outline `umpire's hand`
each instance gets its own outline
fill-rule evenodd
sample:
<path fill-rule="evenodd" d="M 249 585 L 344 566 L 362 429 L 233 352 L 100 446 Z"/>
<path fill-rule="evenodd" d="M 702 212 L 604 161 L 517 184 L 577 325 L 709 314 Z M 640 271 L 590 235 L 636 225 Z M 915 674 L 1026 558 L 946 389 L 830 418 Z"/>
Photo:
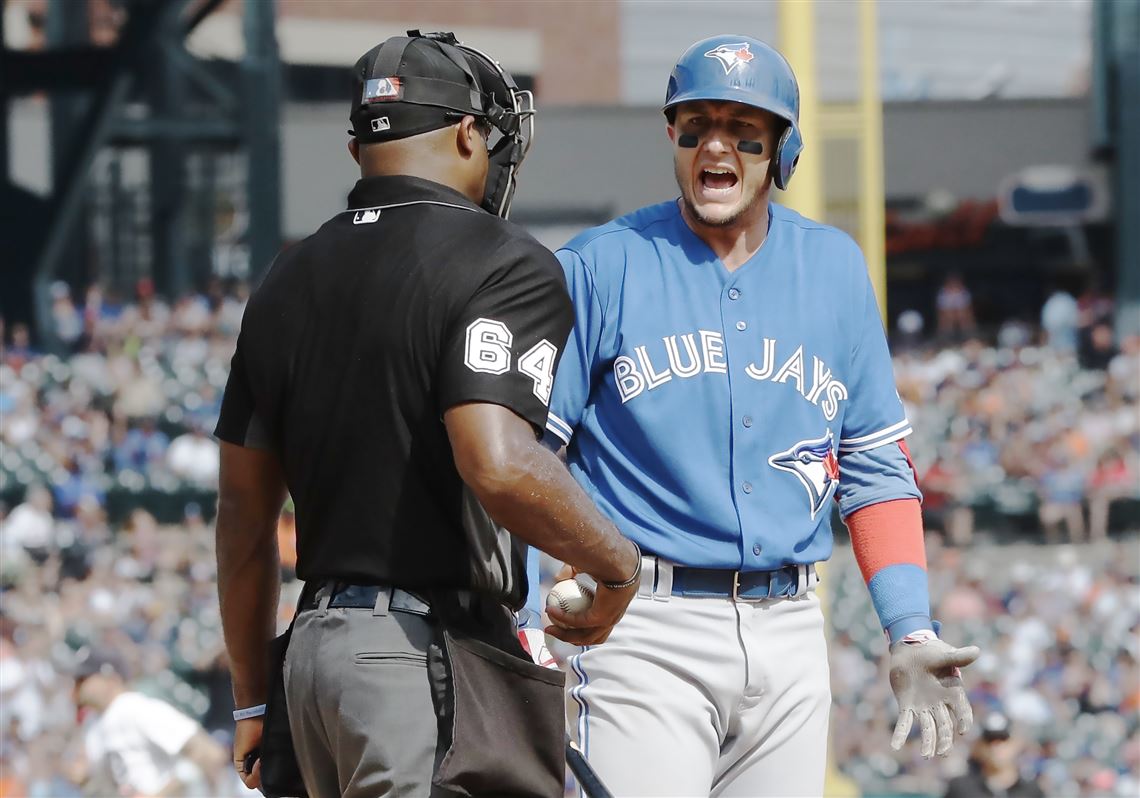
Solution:
<path fill-rule="evenodd" d="M 926 759 L 934 755 L 945 756 L 952 747 L 956 732 L 960 735 L 969 731 L 973 721 L 972 710 L 958 669 L 975 662 L 981 651 L 975 646 L 956 648 L 940 640 L 931 631 L 920 631 L 907 636 L 890 646 L 890 682 L 899 703 L 899 717 L 890 743 L 896 751 L 904 745 L 916 716 L 921 730 L 921 753 Z"/>
<path fill-rule="evenodd" d="M 585 646 L 603 643 L 609 636 L 613 628 L 624 614 L 627 607 L 637 593 L 639 581 L 635 580 L 631 585 L 620 589 L 611 589 L 598 582 L 593 602 L 587 610 L 576 613 L 567 613 L 557 608 L 549 607 L 545 610 L 553 623 L 545 628 L 546 633 L 573 645 Z M 573 578 L 579 571 L 567 565 L 557 575 L 555 582 Z"/>
<path fill-rule="evenodd" d="M 260 747 L 263 731 L 264 717 L 255 717 L 241 720 L 236 722 L 233 745 L 233 759 L 235 768 L 241 780 L 246 787 L 253 790 L 261 787 L 261 770 Z"/>

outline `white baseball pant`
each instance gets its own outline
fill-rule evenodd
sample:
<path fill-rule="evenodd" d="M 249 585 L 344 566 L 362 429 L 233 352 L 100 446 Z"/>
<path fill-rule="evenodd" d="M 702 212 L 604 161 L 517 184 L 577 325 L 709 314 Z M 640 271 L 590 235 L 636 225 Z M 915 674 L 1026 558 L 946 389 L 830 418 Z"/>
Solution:
<path fill-rule="evenodd" d="M 573 736 L 614 796 L 776 798 L 823 795 L 827 734 L 831 698 L 824 622 L 818 597 L 812 590 L 795 597 L 748 603 L 726 599 L 669 596 L 670 579 L 658 578 L 660 595 L 638 595 L 605 644 L 585 649 L 568 661 L 567 712 Z"/>

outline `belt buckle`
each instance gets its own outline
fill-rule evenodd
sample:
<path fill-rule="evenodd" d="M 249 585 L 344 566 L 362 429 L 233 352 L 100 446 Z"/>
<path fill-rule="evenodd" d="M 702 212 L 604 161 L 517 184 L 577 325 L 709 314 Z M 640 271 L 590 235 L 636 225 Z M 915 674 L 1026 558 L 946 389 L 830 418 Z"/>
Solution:
<path fill-rule="evenodd" d="M 732 597 L 734 602 L 757 603 L 764 601 L 771 596 L 768 595 L 758 598 L 754 598 L 740 595 L 740 571 L 733 571 L 733 584 Z"/>

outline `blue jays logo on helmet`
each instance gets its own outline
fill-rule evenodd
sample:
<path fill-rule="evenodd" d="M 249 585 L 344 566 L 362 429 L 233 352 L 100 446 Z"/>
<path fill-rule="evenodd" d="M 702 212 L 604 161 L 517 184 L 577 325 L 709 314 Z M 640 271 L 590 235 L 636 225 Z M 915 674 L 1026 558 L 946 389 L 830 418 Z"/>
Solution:
<path fill-rule="evenodd" d="M 755 57 L 751 52 L 747 42 L 732 44 L 722 44 L 704 54 L 705 58 L 713 58 L 720 61 L 727 75 L 737 68 L 747 66 Z"/>
<path fill-rule="evenodd" d="M 784 451 L 771 456 L 768 461 L 774 468 L 793 474 L 800 482 L 808 493 L 812 518 L 813 520 L 834 492 L 839 481 L 839 466 L 832 444 L 832 434 L 829 429 L 827 434 L 820 438 L 801 441 Z"/>
<path fill-rule="evenodd" d="M 768 111 L 785 121 L 787 125 L 776 147 L 774 176 L 777 187 L 786 189 L 804 144 L 799 128 L 799 90 L 794 74 L 786 59 L 772 47 L 754 38 L 737 35 L 719 35 L 696 42 L 684 52 L 675 65 L 669 79 L 663 110 L 671 122 L 674 108 L 682 103 L 694 101 L 732 101 Z"/>

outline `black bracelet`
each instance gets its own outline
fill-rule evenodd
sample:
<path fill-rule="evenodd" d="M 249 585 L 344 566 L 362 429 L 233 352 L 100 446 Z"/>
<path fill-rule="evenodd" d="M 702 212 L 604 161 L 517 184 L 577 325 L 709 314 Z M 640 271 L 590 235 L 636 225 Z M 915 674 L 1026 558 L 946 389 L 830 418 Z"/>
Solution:
<path fill-rule="evenodd" d="M 629 578 L 622 582 L 604 582 L 600 583 L 606 588 L 612 590 L 621 590 L 633 585 L 639 580 L 641 572 L 641 564 L 642 553 L 640 547 L 633 540 L 629 541 L 634 545 L 637 555 L 637 564 L 633 573 Z"/>

